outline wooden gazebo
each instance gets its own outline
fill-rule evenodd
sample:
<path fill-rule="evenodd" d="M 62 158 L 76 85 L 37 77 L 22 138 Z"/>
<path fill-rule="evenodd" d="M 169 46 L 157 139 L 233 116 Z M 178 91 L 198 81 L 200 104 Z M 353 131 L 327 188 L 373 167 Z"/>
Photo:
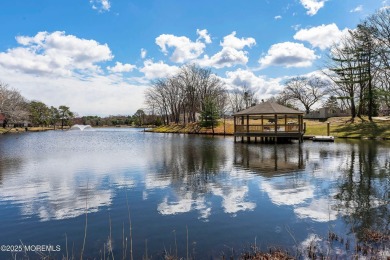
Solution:
<path fill-rule="evenodd" d="M 248 143 L 254 138 L 255 143 L 258 141 L 263 142 L 282 142 L 296 139 L 302 142 L 305 129 L 304 130 L 303 117 L 304 113 L 276 103 L 264 102 L 241 111 L 234 114 L 234 141 L 236 142 L 238 137 L 240 137 L 243 143 L 245 136 Z"/>

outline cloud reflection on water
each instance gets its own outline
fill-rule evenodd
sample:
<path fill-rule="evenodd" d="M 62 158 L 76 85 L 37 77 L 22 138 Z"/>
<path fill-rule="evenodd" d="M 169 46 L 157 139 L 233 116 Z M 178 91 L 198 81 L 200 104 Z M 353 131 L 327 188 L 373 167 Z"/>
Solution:
<path fill-rule="evenodd" d="M 154 155 L 159 155 L 154 157 L 154 162 L 150 167 L 152 172 L 157 171 L 157 174 L 148 174 L 146 178 L 146 189 L 156 188 L 163 189 L 170 187 L 174 190 L 174 195 L 167 193 L 157 207 L 158 212 L 163 215 L 173 215 L 197 211 L 200 219 L 207 221 L 212 213 L 212 207 L 218 207 L 210 202 L 212 200 L 221 201 L 221 206 L 224 212 L 233 216 L 238 212 L 243 211 L 252 210 L 256 207 L 256 203 L 248 201 L 248 192 L 249 190 L 247 181 L 255 177 L 248 173 L 236 170 L 232 163 L 232 143 L 226 143 L 222 138 L 217 141 L 209 140 L 209 142 L 196 144 L 197 140 L 195 136 L 184 146 L 178 146 L 176 142 L 167 143 L 162 146 L 154 147 Z M 164 165 L 163 170 L 159 172 L 155 165 Z"/>
<path fill-rule="evenodd" d="M 261 210 L 260 200 L 250 193 L 266 194 L 273 205 L 289 207 L 298 219 L 307 219 L 317 222 L 331 221 L 353 210 L 335 198 L 340 192 L 339 180 L 343 180 L 354 160 L 362 160 L 362 155 L 351 153 L 351 147 L 358 152 L 360 148 L 347 144 L 292 144 L 279 146 L 236 144 L 222 138 L 203 138 L 194 136 L 144 135 L 140 142 L 130 133 L 116 136 L 113 140 L 106 136 L 96 140 L 91 136 L 95 146 L 88 148 L 88 153 L 84 152 L 82 146 L 78 146 L 74 153 L 63 153 L 61 149 L 37 151 L 35 155 L 29 151 L 18 159 L 18 165 L 9 168 L 1 167 L 0 204 L 8 203 L 20 205 L 22 215 L 29 216 L 36 215 L 42 221 L 71 218 L 82 215 L 85 211 L 85 204 L 88 197 L 88 212 L 97 212 L 100 208 L 111 206 L 120 189 L 142 189 L 142 198 L 145 202 L 152 203 L 158 213 L 164 216 L 197 212 L 199 220 L 208 221 L 218 209 L 231 216 L 250 211 Z M 376 168 L 388 168 L 388 160 L 385 152 L 381 151 L 374 161 Z M 378 201 L 377 206 L 384 205 L 376 194 L 371 194 L 370 201 Z M 159 197 L 156 201 L 150 201 L 150 195 L 157 193 Z M 358 172 L 350 178 L 353 182 L 358 180 Z M 10 155 L 2 157 L 3 162 L 9 159 Z M 64 146 L 68 149 L 75 148 Z"/>
<path fill-rule="evenodd" d="M 119 187 L 134 187 L 135 181 L 126 176 L 119 170 L 124 168 L 128 165 L 128 161 L 120 156 L 114 156 L 109 158 L 103 154 L 95 153 L 97 154 L 90 153 L 86 155 L 74 154 L 69 154 L 65 157 L 59 156 L 29 158 L 21 162 L 17 171 L 15 172 L 4 171 L 6 176 L 0 190 L 0 197 L 3 202 L 10 202 L 14 204 L 21 204 L 21 214 L 25 216 L 37 215 L 41 221 L 56 220 L 76 217 L 85 213 L 86 207 L 88 207 L 88 212 L 97 212 L 99 208 L 109 206 L 112 202 L 115 193 L 113 184 Z M 111 175 L 111 171 L 119 171 L 115 174 Z M 114 162 L 112 158 L 117 158 Z M 115 168 L 111 167 L 115 164 Z"/>

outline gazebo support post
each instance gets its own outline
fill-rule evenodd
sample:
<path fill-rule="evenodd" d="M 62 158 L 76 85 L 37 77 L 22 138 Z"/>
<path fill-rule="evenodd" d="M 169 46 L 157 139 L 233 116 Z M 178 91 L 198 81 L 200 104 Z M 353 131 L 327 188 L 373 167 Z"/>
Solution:
<path fill-rule="evenodd" d="M 275 125 L 275 133 L 274 142 L 276 145 L 277 141 L 278 129 L 278 118 L 277 114 L 274 115 Z"/>
<path fill-rule="evenodd" d="M 250 132 L 249 125 L 249 115 L 247 115 L 246 118 L 246 125 L 247 131 L 246 131 L 248 135 L 247 138 L 247 142 L 250 143 L 250 139 L 249 132 Z"/>
<path fill-rule="evenodd" d="M 236 116 L 233 117 L 234 121 L 234 132 L 233 130 L 234 138 L 234 142 L 235 144 L 237 140 L 236 139 L 236 135 L 234 134 L 236 131 Z"/>
<path fill-rule="evenodd" d="M 285 130 L 283 131 L 287 132 L 287 114 L 285 114 L 285 127 L 284 125 Z"/>

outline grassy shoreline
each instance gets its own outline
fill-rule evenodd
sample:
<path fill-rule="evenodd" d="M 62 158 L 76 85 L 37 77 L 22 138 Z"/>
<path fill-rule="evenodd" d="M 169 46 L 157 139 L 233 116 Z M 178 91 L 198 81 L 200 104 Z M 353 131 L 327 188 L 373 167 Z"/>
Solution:
<path fill-rule="evenodd" d="M 306 124 L 306 130 L 305 137 L 308 138 L 317 135 L 327 135 L 327 122 L 330 122 L 330 134 L 338 138 L 349 138 L 372 139 L 385 139 L 390 140 L 390 117 L 376 118 L 371 122 L 363 118 L 364 120 L 357 118 L 354 123 L 349 122 L 350 117 L 336 117 L 334 118 L 330 118 L 325 122 L 320 122 L 317 120 L 303 120 Z M 211 128 L 200 127 L 198 123 L 192 123 L 185 125 L 180 125 L 174 124 L 156 127 L 148 130 L 148 132 L 165 133 L 205 134 L 213 134 Z M 225 120 L 225 125 L 222 119 L 214 130 L 214 135 L 233 135 L 234 129 L 234 125 L 233 120 Z"/>
<path fill-rule="evenodd" d="M 317 120 L 303 120 L 306 124 L 306 129 L 305 138 L 309 138 L 316 135 L 327 135 L 327 122 L 330 122 L 330 135 L 340 138 L 374 139 L 381 139 L 390 140 L 390 117 L 386 117 L 374 118 L 373 122 L 368 121 L 367 118 L 356 118 L 354 123 L 350 122 L 350 117 L 333 117 L 335 118 L 330 118 L 325 122 L 321 122 Z M 146 132 L 167 133 L 198 134 L 213 134 L 213 132 L 211 128 L 200 127 L 198 123 L 190 123 L 185 125 L 175 124 L 165 125 L 152 128 L 148 126 L 138 127 L 141 128 L 148 128 Z M 218 126 L 214 127 L 214 135 L 233 135 L 234 129 L 234 123 L 232 119 L 220 120 Z M 21 133 L 26 132 L 25 128 L 0 128 L 0 134 L 15 133 Z M 62 130 L 61 128 L 45 127 L 29 127 L 27 132 L 39 132 L 53 130 Z M 134 127 L 132 126 L 120 126 L 123 127 Z M 64 130 L 68 130 L 67 126 Z"/>
<path fill-rule="evenodd" d="M 55 129 L 52 127 L 28 127 L 26 132 L 26 128 L 24 127 L 15 127 L 11 128 L 0 128 L 0 134 L 7 134 L 9 133 L 14 134 L 28 132 L 40 132 L 54 130 L 62 130 L 61 127 L 56 127 Z M 63 130 L 67 130 L 69 127 L 66 126 L 65 128 L 65 125 Z"/>

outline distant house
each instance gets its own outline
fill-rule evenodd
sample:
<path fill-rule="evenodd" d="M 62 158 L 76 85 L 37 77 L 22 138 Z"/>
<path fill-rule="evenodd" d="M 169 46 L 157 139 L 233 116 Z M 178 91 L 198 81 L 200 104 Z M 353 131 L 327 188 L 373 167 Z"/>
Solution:
<path fill-rule="evenodd" d="M 350 112 L 346 111 L 344 111 L 338 108 L 333 108 L 326 107 L 316 110 L 304 115 L 304 118 L 307 119 L 326 119 L 330 117 L 338 117 L 349 116 L 351 115 Z"/>

